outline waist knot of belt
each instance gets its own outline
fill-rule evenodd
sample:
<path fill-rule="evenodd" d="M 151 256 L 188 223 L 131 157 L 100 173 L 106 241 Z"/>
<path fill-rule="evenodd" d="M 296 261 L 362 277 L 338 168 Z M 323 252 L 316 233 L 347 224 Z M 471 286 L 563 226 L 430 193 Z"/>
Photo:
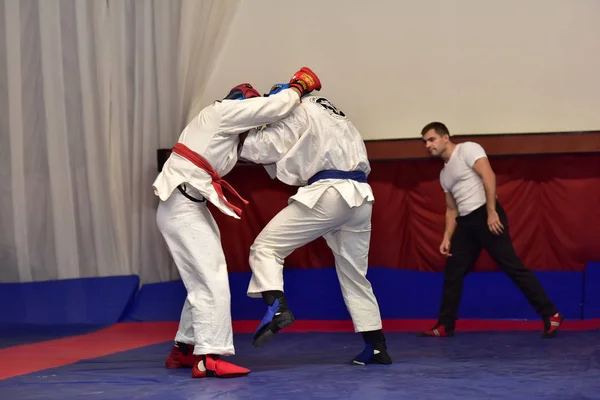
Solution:
<path fill-rule="evenodd" d="M 222 201 L 235 212 L 238 217 L 242 215 L 242 209 L 227 201 L 223 193 L 223 189 L 225 189 L 230 193 L 237 198 L 244 204 L 250 203 L 242 197 L 229 183 L 222 179 L 206 159 L 205 159 L 200 155 L 181 143 L 177 143 L 172 150 L 175 153 L 185 158 L 201 169 L 207 172 L 212 177 L 212 185 Z"/>

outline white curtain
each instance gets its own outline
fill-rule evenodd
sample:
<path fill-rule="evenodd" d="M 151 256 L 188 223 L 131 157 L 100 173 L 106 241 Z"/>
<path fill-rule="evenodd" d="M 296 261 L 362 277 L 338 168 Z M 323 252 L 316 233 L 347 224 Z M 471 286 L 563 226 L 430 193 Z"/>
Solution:
<path fill-rule="evenodd" d="M 19 282 L 101 276 L 138 274 L 144 282 L 167 281 L 178 277 L 155 223 L 156 200 L 151 185 L 157 173 L 156 149 L 173 145 L 202 92 L 238 5 L 238 1 L 210 0 L 0 0 L 0 202 L 0 282 Z"/>

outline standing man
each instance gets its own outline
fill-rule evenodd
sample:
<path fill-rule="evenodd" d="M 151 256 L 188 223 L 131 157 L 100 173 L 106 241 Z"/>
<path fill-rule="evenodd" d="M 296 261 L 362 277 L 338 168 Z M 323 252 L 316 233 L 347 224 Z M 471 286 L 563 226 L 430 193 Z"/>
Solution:
<path fill-rule="evenodd" d="M 318 77 L 308 69 L 304 68 L 295 74 L 290 81 L 294 87 L 269 98 L 264 98 L 249 84 L 242 84 L 233 88 L 224 100 L 215 102 L 202 110 L 182 132 L 173 151 L 153 185 L 156 194 L 160 199 L 157 214 L 157 223 L 177 267 L 187 291 L 187 297 L 183 308 L 174 346 L 166 362 L 168 368 L 192 367 L 192 378 L 215 377 L 235 377 L 247 375 L 251 370 L 223 361 L 220 357 L 234 354 L 230 304 L 230 292 L 226 262 L 221 243 L 219 229 L 207 206 L 207 200 L 225 214 L 239 219 L 242 211 L 225 197 L 223 189 L 243 203 L 247 203 L 222 177 L 231 171 L 237 162 L 239 135 L 254 127 L 278 121 L 298 106 L 302 95 L 321 87 Z"/>
<path fill-rule="evenodd" d="M 492 258 L 518 287 L 544 322 L 543 338 L 555 338 L 564 318 L 550 300 L 535 275 L 523 265 L 514 250 L 510 236 L 507 217 L 502 207 L 497 201 L 495 176 L 483 148 L 475 142 L 468 142 L 456 144 L 450 140 L 450 134 L 446 126 L 439 122 L 432 122 L 424 127 L 421 132 L 426 149 L 433 156 L 439 157 L 446 163 L 440 174 L 440 182 L 446 196 L 446 224 L 444 236 L 439 250 L 447 259 L 444 275 L 444 282 L 442 300 L 437 324 L 430 330 L 421 333 L 420 336 L 433 337 L 446 337 L 454 335 L 455 323 L 462 294 L 463 280 L 476 262 L 482 249 L 486 249 Z"/>
<path fill-rule="evenodd" d="M 366 277 L 371 233 L 371 217 L 374 197 L 367 179 L 370 169 L 365 146 L 360 134 L 344 113 L 323 96 L 304 96 L 300 105 L 288 117 L 259 131 L 251 131 L 244 142 L 240 158 L 265 165 L 270 175 L 291 186 L 300 186 L 298 192 L 290 198 L 288 206 L 279 212 L 260 233 L 251 247 L 249 262 L 253 273 L 248 290 L 249 297 L 262 297 L 267 306 L 267 311 L 254 336 L 253 345 L 262 346 L 277 333 L 293 323 L 294 318 L 284 295 L 283 280 L 283 267 L 285 258 L 298 248 L 323 236 L 335 256 L 335 266 L 345 304 L 353 321 L 355 332 L 361 332 L 365 346 L 364 350 L 351 361 L 355 364 L 391 364 L 392 360 L 388 354 L 378 304 L 369 281 Z M 277 96 L 279 91 L 286 90 L 287 84 L 278 84 L 271 89 L 270 96 Z"/>

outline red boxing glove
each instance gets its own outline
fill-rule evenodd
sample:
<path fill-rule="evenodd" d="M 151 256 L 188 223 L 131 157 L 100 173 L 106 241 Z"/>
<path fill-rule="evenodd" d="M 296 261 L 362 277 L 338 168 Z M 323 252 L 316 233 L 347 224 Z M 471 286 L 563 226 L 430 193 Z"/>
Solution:
<path fill-rule="evenodd" d="M 320 90 L 322 86 L 320 81 L 317 75 L 311 70 L 307 67 L 303 67 L 294 74 L 289 83 L 291 87 L 297 88 L 301 93 L 301 97 L 315 90 Z"/>

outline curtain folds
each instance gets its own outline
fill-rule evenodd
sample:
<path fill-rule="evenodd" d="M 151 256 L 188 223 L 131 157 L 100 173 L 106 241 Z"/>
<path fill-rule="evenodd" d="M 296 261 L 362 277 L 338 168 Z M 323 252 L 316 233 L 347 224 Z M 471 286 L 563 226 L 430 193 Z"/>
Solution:
<path fill-rule="evenodd" d="M 91 0 L 0 0 L 0 177 L 4 183 L 0 189 L 0 234 L 0 282 L 19 282 L 99 276 L 138 274 L 144 283 L 174 279 L 178 276 L 155 224 L 156 199 L 150 186 L 156 175 L 156 148 L 171 146 L 194 111 L 200 111 L 194 99 L 200 97 L 238 6 L 236 0 Z"/>

